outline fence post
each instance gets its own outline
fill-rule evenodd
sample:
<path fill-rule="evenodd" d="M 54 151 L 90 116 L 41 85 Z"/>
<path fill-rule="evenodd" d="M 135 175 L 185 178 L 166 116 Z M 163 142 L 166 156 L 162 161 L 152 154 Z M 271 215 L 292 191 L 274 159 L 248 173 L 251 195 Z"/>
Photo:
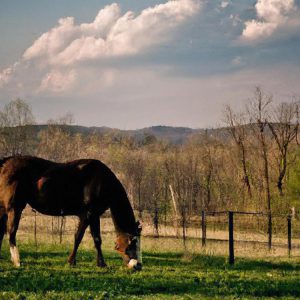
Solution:
<path fill-rule="evenodd" d="M 289 257 L 291 255 L 292 243 L 291 239 L 292 233 L 292 217 L 290 214 L 287 218 L 287 222 L 288 236 L 288 253 Z"/>
<path fill-rule="evenodd" d="M 65 224 L 64 223 L 65 219 L 64 216 L 61 216 L 61 221 L 60 228 L 59 232 L 60 244 L 62 243 L 62 239 L 63 235 L 64 227 Z"/>
<path fill-rule="evenodd" d="M 231 211 L 229 211 L 228 214 L 228 219 L 229 225 L 228 223 L 229 233 L 229 264 L 234 264 L 234 234 L 233 236 L 234 230 L 234 226 L 233 219 L 234 213 Z"/>
<path fill-rule="evenodd" d="M 32 209 L 32 210 L 34 213 L 34 236 L 35 246 L 37 246 L 37 221 L 36 210 Z"/>
<path fill-rule="evenodd" d="M 205 247 L 206 245 L 206 217 L 205 212 L 206 211 L 202 210 L 202 217 L 201 221 L 202 229 L 202 247 Z"/>
<path fill-rule="evenodd" d="M 272 247 L 272 216 L 271 212 L 269 212 L 268 217 L 268 245 L 270 251 Z"/>

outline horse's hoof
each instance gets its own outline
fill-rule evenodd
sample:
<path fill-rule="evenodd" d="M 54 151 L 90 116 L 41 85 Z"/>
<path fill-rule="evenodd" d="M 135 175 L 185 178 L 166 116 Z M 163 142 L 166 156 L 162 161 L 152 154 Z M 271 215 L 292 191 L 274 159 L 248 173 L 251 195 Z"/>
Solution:
<path fill-rule="evenodd" d="M 68 262 L 71 267 L 75 267 L 76 265 L 76 260 L 69 260 Z"/>
<path fill-rule="evenodd" d="M 16 260 L 11 259 L 11 261 L 14 266 L 14 267 L 19 268 L 21 265 L 19 261 L 14 261 Z"/>
<path fill-rule="evenodd" d="M 107 268 L 107 264 L 105 263 L 98 263 L 97 266 L 101 268 Z"/>
<path fill-rule="evenodd" d="M 16 268 L 20 268 L 21 266 L 21 264 L 19 263 L 13 263 L 14 267 Z"/>

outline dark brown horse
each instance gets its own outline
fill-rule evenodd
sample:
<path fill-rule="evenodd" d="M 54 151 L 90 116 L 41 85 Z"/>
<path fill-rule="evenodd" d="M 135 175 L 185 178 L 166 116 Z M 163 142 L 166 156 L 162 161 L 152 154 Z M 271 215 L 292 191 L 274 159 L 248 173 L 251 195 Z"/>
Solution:
<path fill-rule="evenodd" d="M 72 265 L 76 265 L 76 253 L 87 227 L 89 226 L 97 252 L 97 266 L 106 267 L 101 248 L 100 223 L 99 218 L 106 210 L 110 209 L 117 235 L 116 249 L 122 256 L 128 267 L 137 270 L 141 270 L 140 249 L 140 234 L 141 230 L 139 222 L 135 222 L 134 214 L 126 193 L 121 183 L 110 169 L 99 160 L 84 159 L 66 163 L 56 163 L 36 157 L 8 157 L 0 161 L 0 248 L 6 229 L 9 236 L 11 257 L 15 266 L 20 266 L 19 252 L 16 246 L 16 234 L 22 212 L 27 204 L 39 212 L 47 215 L 58 216 L 74 215 L 79 217 L 79 223 L 75 238 L 74 248 L 69 257 L 68 262 Z"/>

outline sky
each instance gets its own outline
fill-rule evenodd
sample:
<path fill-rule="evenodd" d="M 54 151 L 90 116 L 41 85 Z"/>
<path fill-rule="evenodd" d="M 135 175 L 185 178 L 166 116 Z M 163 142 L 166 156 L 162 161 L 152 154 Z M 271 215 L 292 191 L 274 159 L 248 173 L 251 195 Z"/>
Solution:
<path fill-rule="evenodd" d="M 238 111 L 253 97 L 255 87 L 260 86 L 266 93 L 274 95 L 274 103 L 290 101 L 294 98 L 300 99 L 300 0 L 188 0 L 166 1 L 123 0 L 118 2 L 90 0 L 86 1 L 74 0 L 1 0 L 0 8 L 0 109 L 11 100 L 21 98 L 29 103 L 38 123 L 44 123 L 69 113 L 73 114 L 76 124 L 88 126 L 106 126 L 123 129 L 133 129 L 156 125 L 185 126 L 195 128 L 208 128 L 222 125 L 224 107 L 228 104 Z"/>

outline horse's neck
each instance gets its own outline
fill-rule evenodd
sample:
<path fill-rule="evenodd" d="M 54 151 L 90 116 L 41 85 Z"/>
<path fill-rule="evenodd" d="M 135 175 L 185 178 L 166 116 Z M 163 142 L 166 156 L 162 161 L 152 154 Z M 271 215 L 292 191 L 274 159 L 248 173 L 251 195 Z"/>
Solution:
<path fill-rule="evenodd" d="M 122 186 L 119 186 L 121 187 L 117 189 L 118 191 L 111 200 L 111 203 L 110 208 L 112 217 L 115 227 L 116 232 L 119 233 L 124 233 L 135 234 L 135 220 L 134 213 L 126 193 Z"/>

